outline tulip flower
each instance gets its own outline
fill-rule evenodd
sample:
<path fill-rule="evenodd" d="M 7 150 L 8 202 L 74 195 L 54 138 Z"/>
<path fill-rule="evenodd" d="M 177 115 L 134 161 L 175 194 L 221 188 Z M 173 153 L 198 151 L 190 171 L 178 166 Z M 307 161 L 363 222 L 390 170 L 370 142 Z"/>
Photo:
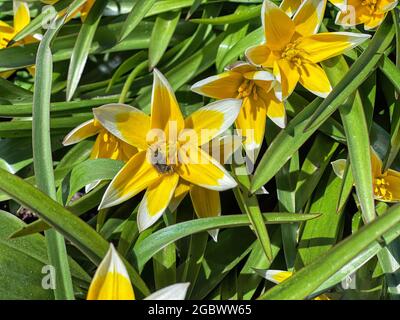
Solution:
<path fill-rule="evenodd" d="M 100 264 L 94 276 L 89 288 L 87 296 L 87 300 L 134 300 L 135 296 L 133 288 L 127 271 L 125 265 L 112 244 L 111 245 L 106 255 Z M 160 290 L 147 297 L 146 300 L 182 300 L 185 298 L 189 283 L 179 283 L 167 287 Z"/>
<path fill-rule="evenodd" d="M 336 18 L 336 23 L 345 27 L 351 27 L 356 25 L 363 24 L 365 30 L 375 29 L 382 23 L 386 16 L 389 11 L 393 9 L 397 6 L 398 2 L 397 0 L 341 0 L 339 8 L 340 10 Z"/>
<path fill-rule="evenodd" d="M 217 191 L 223 191 L 234 187 L 238 185 L 220 163 L 205 152 L 200 147 L 229 128 L 237 117 L 240 110 L 241 100 L 227 99 L 213 103 L 198 110 L 184 120 L 174 93 L 167 80 L 159 71 L 155 69 L 151 104 L 151 116 L 147 115 L 142 111 L 130 106 L 112 105 L 104 106 L 94 109 L 95 116 L 101 125 L 117 137 L 140 150 L 136 155 L 132 157 L 111 182 L 104 195 L 99 208 L 107 208 L 121 203 L 131 198 L 143 190 L 147 189 L 138 210 L 138 227 L 141 232 L 156 222 L 161 216 L 169 204 L 181 179 L 191 184 Z"/>
<path fill-rule="evenodd" d="M 282 95 L 285 100 L 294 90 L 299 81 L 304 88 L 319 96 L 325 97 L 331 92 L 332 88 L 327 76 L 319 63 L 330 58 L 341 54 L 355 47 L 371 36 L 365 34 L 344 32 L 330 32 L 318 33 L 325 11 L 326 1 L 316 0 L 308 0 L 304 1 L 292 19 L 280 8 L 270 1 L 264 0 L 262 14 L 262 23 L 265 35 L 265 43 L 248 49 L 246 55 L 249 61 L 255 65 L 272 69 L 282 88 Z"/>
<path fill-rule="evenodd" d="M 245 137 L 244 146 L 248 152 L 259 149 L 264 138 L 266 119 L 268 117 L 280 127 L 285 127 L 286 121 L 286 115 L 284 105 L 275 95 L 275 88 L 280 86 L 271 72 L 259 69 L 247 63 L 240 62 L 228 68 L 224 73 L 207 78 L 194 84 L 191 88 L 191 90 L 202 95 L 217 99 L 235 98 L 242 99 L 242 107 L 236 122 L 236 127 L 242 131 L 242 135 Z"/>
<path fill-rule="evenodd" d="M 400 202 L 400 172 L 392 169 L 382 172 L 383 165 L 381 160 L 375 151 L 371 147 L 371 164 L 372 168 L 373 184 L 374 198 L 379 201 L 388 202 Z M 346 159 L 340 159 L 332 162 L 332 164 L 334 171 L 338 177 L 343 178 L 344 173 L 346 165 Z"/>
<path fill-rule="evenodd" d="M 0 21 L 0 50 L 6 48 L 14 37 L 31 22 L 30 15 L 28 4 L 22 1 L 14 1 L 13 4 L 14 17 L 13 22 L 13 26 L 11 26 L 5 22 Z M 14 45 L 26 44 L 38 41 L 40 38 L 36 35 L 34 36 L 27 36 L 22 40 L 15 43 Z M 0 73 L 0 77 L 7 78 L 14 73 L 15 70 L 12 70 Z M 34 67 L 29 67 L 28 70 L 33 76 L 34 73 Z"/>
<path fill-rule="evenodd" d="M 263 274 L 264 277 L 268 280 L 276 284 L 278 284 L 284 281 L 292 276 L 293 274 L 292 272 L 279 270 L 266 270 Z M 331 300 L 327 295 L 323 294 L 314 298 L 313 300 Z"/>

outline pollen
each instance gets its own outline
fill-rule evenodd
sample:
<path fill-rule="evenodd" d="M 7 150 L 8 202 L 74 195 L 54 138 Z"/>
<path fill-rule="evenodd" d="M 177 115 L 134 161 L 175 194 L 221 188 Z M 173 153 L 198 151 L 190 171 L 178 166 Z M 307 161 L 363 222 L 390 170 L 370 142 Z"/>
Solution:
<path fill-rule="evenodd" d="M 393 199 L 393 195 L 392 192 L 389 191 L 390 187 L 390 185 L 384 177 L 380 177 L 375 179 L 374 188 L 374 193 L 377 198 L 383 200 L 387 201 L 391 201 Z"/>
<path fill-rule="evenodd" d="M 305 54 L 304 50 L 297 48 L 297 44 L 296 42 L 292 42 L 287 45 L 282 52 L 281 57 L 286 60 L 292 62 L 295 66 L 299 67 L 305 62 L 306 62 Z"/>
<path fill-rule="evenodd" d="M 257 88 L 257 87 L 254 82 L 254 81 L 246 79 L 243 82 L 240 86 L 238 90 L 238 94 L 237 98 L 240 99 L 242 99 L 251 96 L 256 100 L 258 99 Z"/>
<path fill-rule="evenodd" d="M 370 14 L 372 14 L 376 12 L 378 4 L 378 0 L 362 0 L 361 3 L 361 5 L 365 6 L 369 10 Z"/>

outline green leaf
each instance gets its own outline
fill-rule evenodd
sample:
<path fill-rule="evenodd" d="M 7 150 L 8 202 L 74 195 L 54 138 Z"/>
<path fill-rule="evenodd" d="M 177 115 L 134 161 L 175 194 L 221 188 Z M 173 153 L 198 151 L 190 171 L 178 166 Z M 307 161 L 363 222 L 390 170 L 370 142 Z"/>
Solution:
<path fill-rule="evenodd" d="M 69 65 L 68 74 L 66 96 L 67 101 L 71 100 L 78 85 L 85 67 L 95 33 L 99 24 L 104 9 L 107 3 L 107 0 L 97 0 L 94 4 L 82 25 L 72 52 L 71 61 Z"/>
<path fill-rule="evenodd" d="M 43 288 L 42 283 L 49 284 L 45 278 L 49 276 L 49 269 L 44 269 L 44 267 L 49 265 L 46 249 L 46 245 L 44 237 L 40 235 L 33 235 L 18 239 L 9 239 L 10 235 L 17 230 L 26 225 L 23 222 L 8 212 L 0 211 L 0 246 L 1 250 L 0 263 L 1 268 L 0 277 L 2 285 L 0 289 L 0 298 L 4 300 L 11 299 L 52 299 L 54 298 L 51 290 Z M 72 274 L 75 280 L 88 283 L 91 279 L 77 263 L 70 259 L 71 269 Z"/>
<path fill-rule="evenodd" d="M 120 33 L 120 41 L 125 39 L 137 26 L 156 1 L 157 0 L 148 0 L 146 1 L 137 1 L 126 19 Z"/>
<path fill-rule="evenodd" d="M 273 300 L 288 299 L 303 299 L 310 295 L 332 276 L 356 258 L 370 250 L 372 246 L 378 245 L 382 249 L 382 242 L 381 237 L 390 232 L 390 237 L 383 238 L 387 244 L 394 240 L 400 233 L 400 205 L 395 205 L 389 209 L 386 214 L 374 220 L 365 226 L 359 231 L 337 245 L 333 248 L 317 258 L 313 262 L 296 273 L 291 277 L 285 281 L 271 289 L 261 296 L 260 299 L 269 299 Z"/>
<path fill-rule="evenodd" d="M 233 24 L 237 23 L 251 20 L 260 17 L 261 11 L 261 5 L 256 6 L 251 6 L 245 7 L 241 10 L 229 15 L 212 18 L 191 19 L 190 22 L 204 24 L 220 25 L 229 24 Z"/>
<path fill-rule="evenodd" d="M 140 271 L 144 267 L 145 263 L 150 260 L 153 255 L 169 244 L 186 236 L 196 233 L 209 230 L 222 228 L 248 226 L 251 223 L 247 215 L 233 215 L 229 216 L 225 215 L 225 216 L 209 218 L 203 218 L 180 223 L 167 227 L 152 234 L 142 241 L 141 240 L 140 245 L 134 247 L 133 252 L 133 258 Z M 307 215 L 284 213 L 264 213 L 263 216 L 266 224 L 273 224 L 290 223 L 304 221 L 318 217 L 318 214 Z"/>
<path fill-rule="evenodd" d="M 35 84 L 32 111 L 32 134 L 33 158 L 36 183 L 39 189 L 48 195 L 53 199 L 56 199 L 56 195 L 55 182 L 53 169 L 50 130 L 50 107 L 52 80 L 53 64 L 50 46 L 52 41 L 64 23 L 62 19 L 55 21 L 56 28 L 48 30 L 39 45 L 36 62 Z M 62 235 L 53 230 L 48 230 L 45 234 L 50 263 L 54 266 L 56 275 L 57 283 L 54 290 L 56 300 L 74 300 L 74 295 L 72 282 L 64 239 Z"/>
<path fill-rule="evenodd" d="M 0 169 L 0 190 L 8 194 L 20 204 L 38 214 L 41 219 L 59 232 L 74 245 L 94 263 L 98 266 L 109 249 L 109 243 L 87 224 L 79 218 L 62 206 L 31 185 L 20 178 Z M 147 287 L 136 271 L 132 268 L 130 264 L 126 263 L 126 266 L 132 281 L 133 285 L 141 296 L 146 296 L 150 293 Z"/>
<path fill-rule="evenodd" d="M 318 108 L 309 120 L 305 130 L 309 131 L 318 128 L 333 112 L 337 110 L 342 103 L 363 83 L 370 73 L 378 64 L 384 54 L 385 49 L 390 45 L 393 39 L 395 32 L 394 26 L 389 15 L 388 15 L 375 34 L 368 47 L 354 63 L 350 69 L 340 82 L 335 87 L 326 99 L 325 98 Z M 329 59 L 325 64 L 329 63 Z"/>
<path fill-rule="evenodd" d="M 169 44 L 177 25 L 181 14 L 180 10 L 175 12 L 171 12 L 159 15 L 156 19 L 152 32 L 150 39 L 149 52 L 149 66 L 151 70 L 158 64 L 166 50 Z"/>
<path fill-rule="evenodd" d="M 16 102 L 31 101 L 33 96 L 31 92 L 20 87 L 7 80 L 0 77 L 0 85 L 1 97 L 2 99 L 6 99 L 13 102 Z"/>
<path fill-rule="evenodd" d="M 94 182 L 104 180 L 112 180 L 120 170 L 124 166 L 124 162 L 110 159 L 93 159 L 91 160 L 87 160 L 75 166 L 71 172 L 71 175 L 69 181 L 69 189 L 67 198 L 66 203 L 69 203 L 74 194 L 87 185 Z"/>

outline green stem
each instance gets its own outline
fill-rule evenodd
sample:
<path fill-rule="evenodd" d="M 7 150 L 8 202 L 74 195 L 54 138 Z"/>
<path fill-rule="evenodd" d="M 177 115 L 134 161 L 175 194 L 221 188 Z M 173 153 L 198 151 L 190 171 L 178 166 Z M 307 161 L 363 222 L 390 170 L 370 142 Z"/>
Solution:
<path fill-rule="evenodd" d="M 52 62 L 52 54 L 50 48 L 50 44 L 52 39 L 56 34 L 63 23 L 62 19 L 56 29 L 49 29 L 45 35 L 39 46 L 37 54 L 35 84 L 32 112 L 33 117 L 32 124 L 32 137 L 34 169 L 36 178 L 37 187 L 53 199 L 56 199 L 56 193 L 54 177 L 50 133 L 50 107 L 53 65 Z M 55 269 L 54 290 L 55 299 L 60 300 L 74 300 L 74 294 L 71 276 L 65 244 L 63 236 L 53 229 L 45 231 L 49 262 Z"/>

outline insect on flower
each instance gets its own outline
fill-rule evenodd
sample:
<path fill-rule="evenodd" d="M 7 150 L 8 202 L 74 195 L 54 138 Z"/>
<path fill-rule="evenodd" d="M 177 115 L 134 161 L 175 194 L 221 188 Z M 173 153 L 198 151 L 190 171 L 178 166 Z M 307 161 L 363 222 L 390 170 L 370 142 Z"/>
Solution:
<path fill-rule="evenodd" d="M 319 96 L 325 97 L 331 92 L 332 88 L 325 72 L 318 63 L 342 53 L 355 47 L 371 36 L 365 34 L 344 32 L 330 32 L 318 33 L 325 11 L 326 1 L 316 0 L 308 0 L 304 1 L 292 19 L 280 8 L 270 1 L 265 0 L 262 9 L 262 23 L 265 35 L 265 43 L 248 49 L 246 55 L 249 61 L 258 66 L 273 69 L 273 73 L 281 84 L 283 100 L 289 97 L 299 81 L 304 88 Z"/>
<path fill-rule="evenodd" d="M 146 229 L 158 220 L 168 206 L 181 179 L 191 184 L 217 191 L 223 191 L 234 187 L 238 185 L 220 163 L 205 152 L 200 147 L 230 127 L 237 117 L 240 110 L 241 100 L 229 99 L 216 102 L 201 108 L 184 120 L 173 91 L 165 77 L 155 69 L 153 86 L 150 117 L 136 108 L 120 104 L 104 106 L 94 109 L 95 117 L 107 130 L 120 139 L 139 149 L 138 153 L 130 159 L 111 182 L 103 197 L 100 208 L 111 207 L 127 200 L 147 188 L 138 210 L 138 227 L 140 231 Z"/>
<path fill-rule="evenodd" d="M 135 294 L 126 268 L 118 253 L 112 244 L 110 244 L 110 248 L 99 266 L 90 285 L 87 296 L 87 300 L 135 300 Z M 178 283 L 162 289 L 145 298 L 145 300 L 184 300 L 190 283 Z"/>
<path fill-rule="evenodd" d="M 281 128 L 285 127 L 286 121 L 286 115 L 283 102 L 278 99 L 275 94 L 275 88 L 279 87 L 275 77 L 271 72 L 259 69 L 245 62 L 239 62 L 226 69 L 224 73 L 207 78 L 194 84 L 191 88 L 193 91 L 206 96 L 217 99 L 233 98 L 242 99 L 242 107 L 236 122 L 236 127 L 241 130 L 242 135 L 246 137 L 244 143 L 246 150 L 251 151 L 259 149 L 264 138 L 266 120 L 267 116 Z"/>

